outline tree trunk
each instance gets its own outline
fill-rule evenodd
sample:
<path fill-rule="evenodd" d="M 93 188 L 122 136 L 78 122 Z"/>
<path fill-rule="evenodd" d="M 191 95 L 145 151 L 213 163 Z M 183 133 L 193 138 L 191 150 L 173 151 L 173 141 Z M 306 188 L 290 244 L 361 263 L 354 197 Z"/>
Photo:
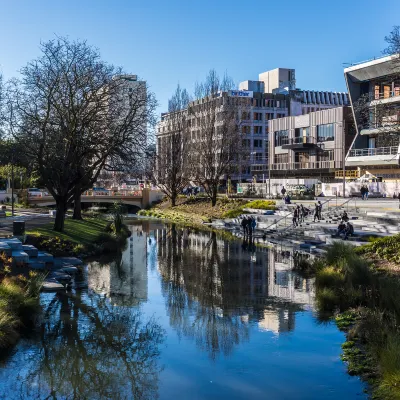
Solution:
<path fill-rule="evenodd" d="M 54 225 L 53 230 L 58 232 L 62 232 L 64 231 L 64 227 L 65 215 L 67 207 L 66 208 L 66 203 L 63 198 L 63 200 L 60 200 L 56 201 L 56 216 Z"/>
<path fill-rule="evenodd" d="M 171 206 L 174 207 L 176 206 L 176 201 L 177 195 L 176 193 L 172 193 L 171 196 Z"/>
<path fill-rule="evenodd" d="M 217 193 L 218 189 L 217 187 L 213 187 L 212 192 L 212 199 L 211 197 L 212 206 L 213 208 L 216 204 L 217 200 Z"/>
<path fill-rule="evenodd" d="M 76 220 L 82 220 L 81 207 L 81 195 L 80 191 L 77 191 L 74 195 L 74 209 L 73 216 L 72 218 Z"/>

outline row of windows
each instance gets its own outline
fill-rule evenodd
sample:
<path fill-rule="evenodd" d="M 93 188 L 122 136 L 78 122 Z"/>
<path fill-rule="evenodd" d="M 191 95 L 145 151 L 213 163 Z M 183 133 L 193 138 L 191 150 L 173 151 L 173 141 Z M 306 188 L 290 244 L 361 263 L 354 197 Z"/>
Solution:
<path fill-rule="evenodd" d="M 257 140 L 253 140 L 253 147 L 256 148 L 262 148 L 263 146 L 263 140 L 259 139 L 255 139 Z M 249 148 L 251 144 L 251 140 L 249 139 L 243 139 L 242 142 L 242 146 L 245 147 Z"/>
<path fill-rule="evenodd" d="M 332 141 L 334 140 L 334 123 L 319 125 L 317 127 L 317 142 L 321 142 Z M 275 146 L 281 146 L 289 143 L 289 130 L 280 130 L 274 132 L 275 140 Z M 295 129 L 295 137 L 309 137 L 309 127 L 305 128 L 301 128 Z"/>
<path fill-rule="evenodd" d="M 254 112 L 253 115 L 250 112 L 246 111 L 242 111 L 241 114 L 241 120 L 251 120 L 251 117 L 253 117 L 253 121 L 263 121 L 263 113 L 258 112 Z M 286 117 L 286 113 L 282 112 L 280 113 L 265 113 L 265 121 L 268 121 L 273 119 L 282 118 Z"/>
<path fill-rule="evenodd" d="M 262 134 L 263 132 L 263 127 L 261 126 L 254 126 L 254 134 Z M 251 132 L 251 127 L 249 126 L 242 126 L 242 133 L 245 134 L 250 134 Z"/>

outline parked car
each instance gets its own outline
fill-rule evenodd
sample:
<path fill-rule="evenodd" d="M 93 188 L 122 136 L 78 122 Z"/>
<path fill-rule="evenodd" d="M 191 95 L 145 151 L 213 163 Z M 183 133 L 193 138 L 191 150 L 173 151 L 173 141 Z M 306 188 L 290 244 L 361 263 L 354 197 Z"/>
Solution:
<path fill-rule="evenodd" d="M 102 187 L 95 187 L 92 189 L 93 195 L 105 196 L 103 195 L 110 195 L 110 191 L 109 190 Z"/>
<path fill-rule="evenodd" d="M 37 188 L 28 188 L 28 197 L 41 197 L 46 196 L 49 194 L 45 191 Z"/>
<path fill-rule="evenodd" d="M 311 193 L 309 188 L 304 185 L 294 185 L 290 184 L 288 185 L 287 186 L 287 190 L 290 195 L 307 195 Z"/>

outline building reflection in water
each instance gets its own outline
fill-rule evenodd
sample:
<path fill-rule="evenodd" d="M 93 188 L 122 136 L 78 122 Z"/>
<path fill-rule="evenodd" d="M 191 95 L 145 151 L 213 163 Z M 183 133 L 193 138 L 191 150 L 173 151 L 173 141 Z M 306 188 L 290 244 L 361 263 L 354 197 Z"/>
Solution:
<path fill-rule="evenodd" d="M 127 242 L 126 246 L 119 256 L 115 257 L 110 261 L 105 260 L 95 261 L 88 264 L 88 282 L 89 288 L 100 294 L 107 296 L 114 305 L 134 305 L 147 300 L 148 296 L 147 252 L 147 247 L 148 233 L 140 226 L 130 226 L 132 233 Z"/>
<path fill-rule="evenodd" d="M 215 358 L 218 353 L 229 354 L 235 346 L 249 338 L 249 325 L 257 324 L 260 330 L 267 330 L 277 334 L 292 331 L 295 326 L 295 313 L 305 308 L 313 307 L 314 297 L 312 282 L 293 273 L 293 250 L 279 251 L 266 248 L 257 248 L 251 243 L 228 242 L 218 238 L 215 233 L 196 232 L 172 226 L 155 231 L 158 248 L 158 269 L 163 279 L 162 288 L 171 325 L 182 335 L 193 337 L 199 346 L 208 350 L 210 357 Z"/>

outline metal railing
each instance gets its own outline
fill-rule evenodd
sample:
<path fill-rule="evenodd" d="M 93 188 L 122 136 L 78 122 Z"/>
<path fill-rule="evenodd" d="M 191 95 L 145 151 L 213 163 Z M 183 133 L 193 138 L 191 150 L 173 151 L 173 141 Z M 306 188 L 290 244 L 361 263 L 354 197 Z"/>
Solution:
<path fill-rule="evenodd" d="M 350 157 L 371 156 L 388 155 L 397 155 L 398 153 L 398 146 L 393 146 L 389 147 L 371 148 L 358 149 L 354 149 L 350 151 L 349 156 Z"/>
<path fill-rule="evenodd" d="M 275 163 L 271 165 L 271 169 L 274 170 L 288 170 L 309 169 L 324 169 L 339 168 L 341 167 L 339 162 L 336 162 L 337 165 L 335 167 L 335 161 L 318 161 L 316 162 L 305 162 L 283 163 Z"/>
<path fill-rule="evenodd" d="M 379 93 L 371 92 L 369 93 L 369 97 L 371 101 L 378 100 L 386 99 L 389 98 L 396 97 L 400 96 L 400 89 L 398 89 L 394 91 L 380 92 Z"/>
<path fill-rule="evenodd" d="M 307 136 L 300 136 L 302 137 L 289 138 L 287 145 L 288 144 L 317 144 L 317 140 L 315 137 Z"/>

